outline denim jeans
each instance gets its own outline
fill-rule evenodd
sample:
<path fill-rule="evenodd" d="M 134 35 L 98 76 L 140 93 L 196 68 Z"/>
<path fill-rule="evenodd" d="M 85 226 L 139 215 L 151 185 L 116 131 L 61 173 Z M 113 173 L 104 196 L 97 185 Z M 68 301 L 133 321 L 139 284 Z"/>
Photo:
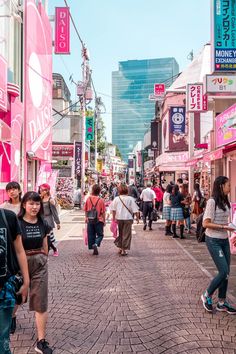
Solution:
<path fill-rule="evenodd" d="M 87 224 L 88 242 L 88 248 L 91 249 L 92 249 L 92 245 L 96 244 L 99 247 L 103 238 L 104 234 L 104 223 L 102 222 L 99 222 L 95 223 L 89 223 Z"/>
<path fill-rule="evenodd" d="M 206 244 L 209 252 L 216 266 L 219 273 L 216 276 L 211 282 L 207 290 L 210 297 L 214 293 L 217 288 L 218 290 L 218 295 L 219 299 L 225 299 L 227 291 L 228 283 L 228 279 L 230 271 L 230 248 L 228 239 L 219 239 L 206 236 Z"/>
<path fill-rule="evenodd" d="M 3 307 L 1 301 L 0 302 L 0 353 L 3 354 L 11 354 L 10 347 L 9 348 L 10 334 L 10 330 L 12 318 L 12 315 L 14 307 Z"/>

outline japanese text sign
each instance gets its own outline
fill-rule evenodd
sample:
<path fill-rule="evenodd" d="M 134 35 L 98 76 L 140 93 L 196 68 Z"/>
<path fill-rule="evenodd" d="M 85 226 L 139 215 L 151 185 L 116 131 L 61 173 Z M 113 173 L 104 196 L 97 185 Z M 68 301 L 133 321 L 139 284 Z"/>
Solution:
<path fill-rule="evenodd" d="M 185 107 L 170 107 L 170 133 L 175 134 L 184 134 L 185 132 Z"/>
<path fill-rule="evenodd" d="M 235 0 L 213 0 L 212 28 L 213 60 L 213 71 L 236 71 L 236 5 Z"/>
<path fill-rule="evenodd" d="M 85 137 L 86 141 L 89 141 L 94 140 L 94 117 L 92 116 L 87 116 L 86 119 L 86 134 L 85 132 L 86 136 Z"/>
<path fill-rule="evenodd" d="M 235 93 L 236 91 L 236 76 L 232 75 L 206 75 L 206 92 L 209 93 Z"/>
<path fill-rule="evenodd" d="M 188 84 L 187 87 L 187 111 L 190 112 L 202 112 L 207 110 L 207 95 L 204 95 L 203 92 L 203 84 L 201 83 L 197 84 Z"/>
<path fill-rule="evenodd" d="M 3 110 L 5 113 L 7 110 L 7 63 L 5 59 L 0 55 L 0 110 Z"/>
<path fill-rule="evenodd" d="M 164 96 L 165 92 L 165 84 L 155 83 L 154 86 L 154 95 L 157 96 Z"/>
<path fill-rule="evenodd" d="M 69 54 L 70 52 L 70 11 L 68 7 L 56 7 L 56 11 L 55 32 L 55 54 Z"/>
<path fill-rule="evenodd" d="M 82 158 L 82 143 L 80 142 L 75 142 L 74 147 L 74 153 L 75 169 L 75 176 L 80 177 L 81 175 Z"/>
<path fill-rule="evenodd" d="M 236 138 L 236 104 L 235 104 L 230 107 L 220 114 L 216 116 L 216 146 L 218 147 L 223 146 L 230 143 L 235 142 Z"/>

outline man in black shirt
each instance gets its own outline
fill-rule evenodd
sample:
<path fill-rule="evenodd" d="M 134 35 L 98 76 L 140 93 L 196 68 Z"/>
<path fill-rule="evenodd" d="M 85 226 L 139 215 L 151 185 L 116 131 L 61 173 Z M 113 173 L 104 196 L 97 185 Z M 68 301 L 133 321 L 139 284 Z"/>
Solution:
<path fill-rule="evenodd" d="M 23 277 L 23 284 L 18 292 L 22 297 L 22 303 L 26 302 L 29 284 L 29 278 L 27 261 L 25 252 L 22 243 L 20 227 L 19 226 L 16 215 L 12 211 L 0 209 L 0 263 L 0 354 L 10 354 L 11 352 L 9 346 L 9 336 L 13 310 L 16 302 L 15 295 L 15 287 L 16 281 L 15 274 L 20 270 Z"/>

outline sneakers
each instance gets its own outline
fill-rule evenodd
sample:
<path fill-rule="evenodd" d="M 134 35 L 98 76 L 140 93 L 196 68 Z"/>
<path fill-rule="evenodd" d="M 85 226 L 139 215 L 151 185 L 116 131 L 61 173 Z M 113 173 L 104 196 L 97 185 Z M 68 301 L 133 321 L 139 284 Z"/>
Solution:
<path fill-rule="evenodd" d="M 54 251 L 53 255 L 54 257 L 58 257 L 59 255 L 59 253 L 57 249 L 56 251 Z"/>
<path fill-rule="evenodd" d="M 98 248 L 96 244 L 95 243 L 92 247 L 94 251 L 93 250 L 93 255 L 98 255 L 99 253 L 98 252 Z"/>
<path fill-rule="evenodd" d="M 10 330 L 10 334 L 14 334 L 16 329 L 16 316 L 14 317 L 12 317 L 11 327 Z"/>
<path fill-rule="evenodd" d="M 144 230 L 146 230 L 147 226 L 147 224 L 144 224 L 143 229 Z"/>
<path fill-rule="evenodd" d="M 37 353 L 46 354 L 52 354 L 53 352 L 53 350 L 49 347 L 49 343 L 44 339 L 39 340 L 41 341 L 37 341 L 36 348 L 35 346 L 35 350 Z"/>
<path fill-rule="evenodd" d="M 229 303 L 225 301 L 224 304 L 221 305 L 219 302 L 217 303 L 216 308 L 217 311 L 226 312 L 229 314 L 235 315 L 236 313 L 236 309 L 229 304 Z"/>
<path fill-rule="evenodd" d="M 202 294 L 201 297 L 202 303 L 203 301 L 203 306 L 206 311 L 211 313 L 213 312 L 212 299 L 211 297 L 207 296 L 204 295 L 206 294 Z"/>

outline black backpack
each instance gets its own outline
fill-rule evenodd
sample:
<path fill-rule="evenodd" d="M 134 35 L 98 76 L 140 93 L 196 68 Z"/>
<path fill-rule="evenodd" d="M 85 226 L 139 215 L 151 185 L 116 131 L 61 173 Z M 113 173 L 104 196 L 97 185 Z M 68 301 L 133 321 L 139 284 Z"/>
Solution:
<path fill-rule="evenodd" d="M 96 207 L 100 199 L 99 197 L 95 205 L 93 205 L 92 200 L 90 197 L 90 201 L 92 205 L 92 207 L 88 212 L 87 210 L 87 214 L 88 222 L 94 224 L 98 222 L 98 213 L 96 209 Z"/>
<path fill-rule="evenodd" d="M 1 228 L 0 231 L 0 287 L 2 287 L 9 276 L 12 274 L 16 274 L 19 270 L 19 266 L 16 257 L 12 239 L 11 232 L 9 228 L 8 222 L 5 214 L 4 209 L 0 209 L 1 215 L 3 219 L 6 228 Z M 8 268 L 8 262 L 10 262 L 10 267 L 11 273 L 10 272 Z M 8 242 L 10 243 L 8 248 Z M 8 254 L 9 251 L 9 256 Z"/>
<path fill-rule="evenodd" d="M 1 288 L 4 284 L 8 273 L 7 262 L 7 234 L 6 229 L 1 229 L 0 232 L 0 286 Z"/>

